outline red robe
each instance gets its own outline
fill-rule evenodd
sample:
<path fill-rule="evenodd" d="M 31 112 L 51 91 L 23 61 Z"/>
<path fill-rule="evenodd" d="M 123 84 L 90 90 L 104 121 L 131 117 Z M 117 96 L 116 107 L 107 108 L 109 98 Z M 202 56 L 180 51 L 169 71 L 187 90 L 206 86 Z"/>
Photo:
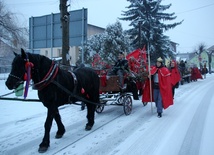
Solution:
<path fill-rule="evenodd" d="M 176 62 L 174 60 L 175 67 L 171 69 L 171 82 L 174 87 L 176 84 L 177 83 L 181 80 L 181 77 L 178 69 L 177 66 Z"/>
<path fill-rule="evenodd" d="M 203 79 L 203 78 L 198 68 L 197 67 L 193 67 L 191 73 L 191 80 Z"/>
<path fill-rule="evenodd" d="M 171 78 L 170 74 L 171 74 L 167 68 L 166 67 L 158 68 L 155 66 L 151 68 L 151 75 L 154 75 L 157 71 L 158 69 L 158 75 L 160 91 L 162 99 L 163 107 L 165 109 L 169 107 L 171 105 L 173 105 L 173 100 L 172 89 Z M 151 102 L 150 95 L 150 88 L 149 79 L 145 81 L 145 86 L 142 97 L 142 102 Z M 152 100 L 154 103 L 153 94 L 153 88 L 152 91 Z M 152 81 L 151 81 L 152 83 L 154 82 Z"/>

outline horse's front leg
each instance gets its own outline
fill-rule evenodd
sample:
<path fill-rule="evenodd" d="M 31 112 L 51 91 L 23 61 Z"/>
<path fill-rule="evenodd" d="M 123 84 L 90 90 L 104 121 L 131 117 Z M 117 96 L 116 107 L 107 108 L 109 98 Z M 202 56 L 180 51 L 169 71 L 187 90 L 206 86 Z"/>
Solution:
<path fill-rule="evenodd" d="M 94 119 L 95 113 L 96 105 L 88 103 L 86 103 L 87 107 L 87 115 L 88 123 L 86 125 L 85 130 L 88 130 L 86 131 L 91 130 L 92 126 L 93 128 L 94 123 Z"/>
<path fill-rule="evenodd" d="M 53 109 L 48 108 L 47 116 L 44 126 L 45 129 L 45 133 L 42 141 L 40 145 L 39 146 L 38 152 L 42 153 L 47 151 L 48 148 L 50 143 L 50 131 L 55 113 Z"/>
<path fill-rule="evenodd" d="M 55 138 L 60 138 L 64 135 L 65 131 L 65 128 L 61 120 L 61 117 L 57 108 L 56 114 L 54 118 L 57 124 L 58 128 L 58 130 L 56 134 Z"/>

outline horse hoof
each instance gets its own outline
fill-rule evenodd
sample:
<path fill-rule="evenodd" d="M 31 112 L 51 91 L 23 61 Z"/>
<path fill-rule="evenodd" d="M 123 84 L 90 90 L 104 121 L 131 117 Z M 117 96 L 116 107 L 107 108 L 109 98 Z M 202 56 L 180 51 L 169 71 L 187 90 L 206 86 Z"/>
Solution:
<path fill-rule="evenodd" d="M 62 138 L 63 134 L 62 135 L 60 134 L 56 134 L 55 138 L 57 139 Z"/>
<path fill-rule="evenodd" d="M 65 132 L 65 129 L 61 130 L 63 131 L 57 131 L 57 132 L 55 136 L 56 139 L 62 138 Z"/>
<path fill-rule="evenodd" d="M 86 125 L 85 130 L 88 131 L 92 129 L 92 126 L 88 125 Z"/>
<path fill-rule="evenodd" d="M 44 147 L 39 147 L 38 151 L 39 153 L 43 153 L 47 151 L 48 149 L 48 147 L 42 146 Z"/>

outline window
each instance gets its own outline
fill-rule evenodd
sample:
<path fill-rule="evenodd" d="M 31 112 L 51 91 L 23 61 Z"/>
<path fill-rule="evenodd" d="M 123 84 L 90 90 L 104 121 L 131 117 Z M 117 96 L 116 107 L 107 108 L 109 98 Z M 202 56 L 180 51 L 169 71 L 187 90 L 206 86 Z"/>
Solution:
<path fill-rule="evenodd" d="M 45 50 L 45 56 L 48 57 L 48 50 Z"/>
<path fill-rule="evenodd" d="M 62 57 L 62 50 L 61 49 L 57 49 L 58 57 Z"/>

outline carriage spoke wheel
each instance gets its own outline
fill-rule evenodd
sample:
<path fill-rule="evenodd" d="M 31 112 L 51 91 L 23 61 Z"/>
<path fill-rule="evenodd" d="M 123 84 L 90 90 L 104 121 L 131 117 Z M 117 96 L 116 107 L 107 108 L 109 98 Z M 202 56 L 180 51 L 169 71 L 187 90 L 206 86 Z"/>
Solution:
<path fill-rule="evenodd" d="M 128 95 L 124 97 L 123 100 L 123 107 L 125 115 L 130 115 L 132 110 L 132 99 L 130 95 Z"/>
<path fill-rule="evenodd" d="M 123 105 L 124 96 L 122 94 L 117 100 L 116 104 L 119 105 Z"/>
<path fill-rule="evenodd" d="M 97 105 L 96 108 L 95 112 L 96 111 L 98 113 L 102 113 L 102 112 L 104 109 L 104 107 L 106 103 L 106 101 L 102 102 L 101 101 L 101 105 Z"/>

